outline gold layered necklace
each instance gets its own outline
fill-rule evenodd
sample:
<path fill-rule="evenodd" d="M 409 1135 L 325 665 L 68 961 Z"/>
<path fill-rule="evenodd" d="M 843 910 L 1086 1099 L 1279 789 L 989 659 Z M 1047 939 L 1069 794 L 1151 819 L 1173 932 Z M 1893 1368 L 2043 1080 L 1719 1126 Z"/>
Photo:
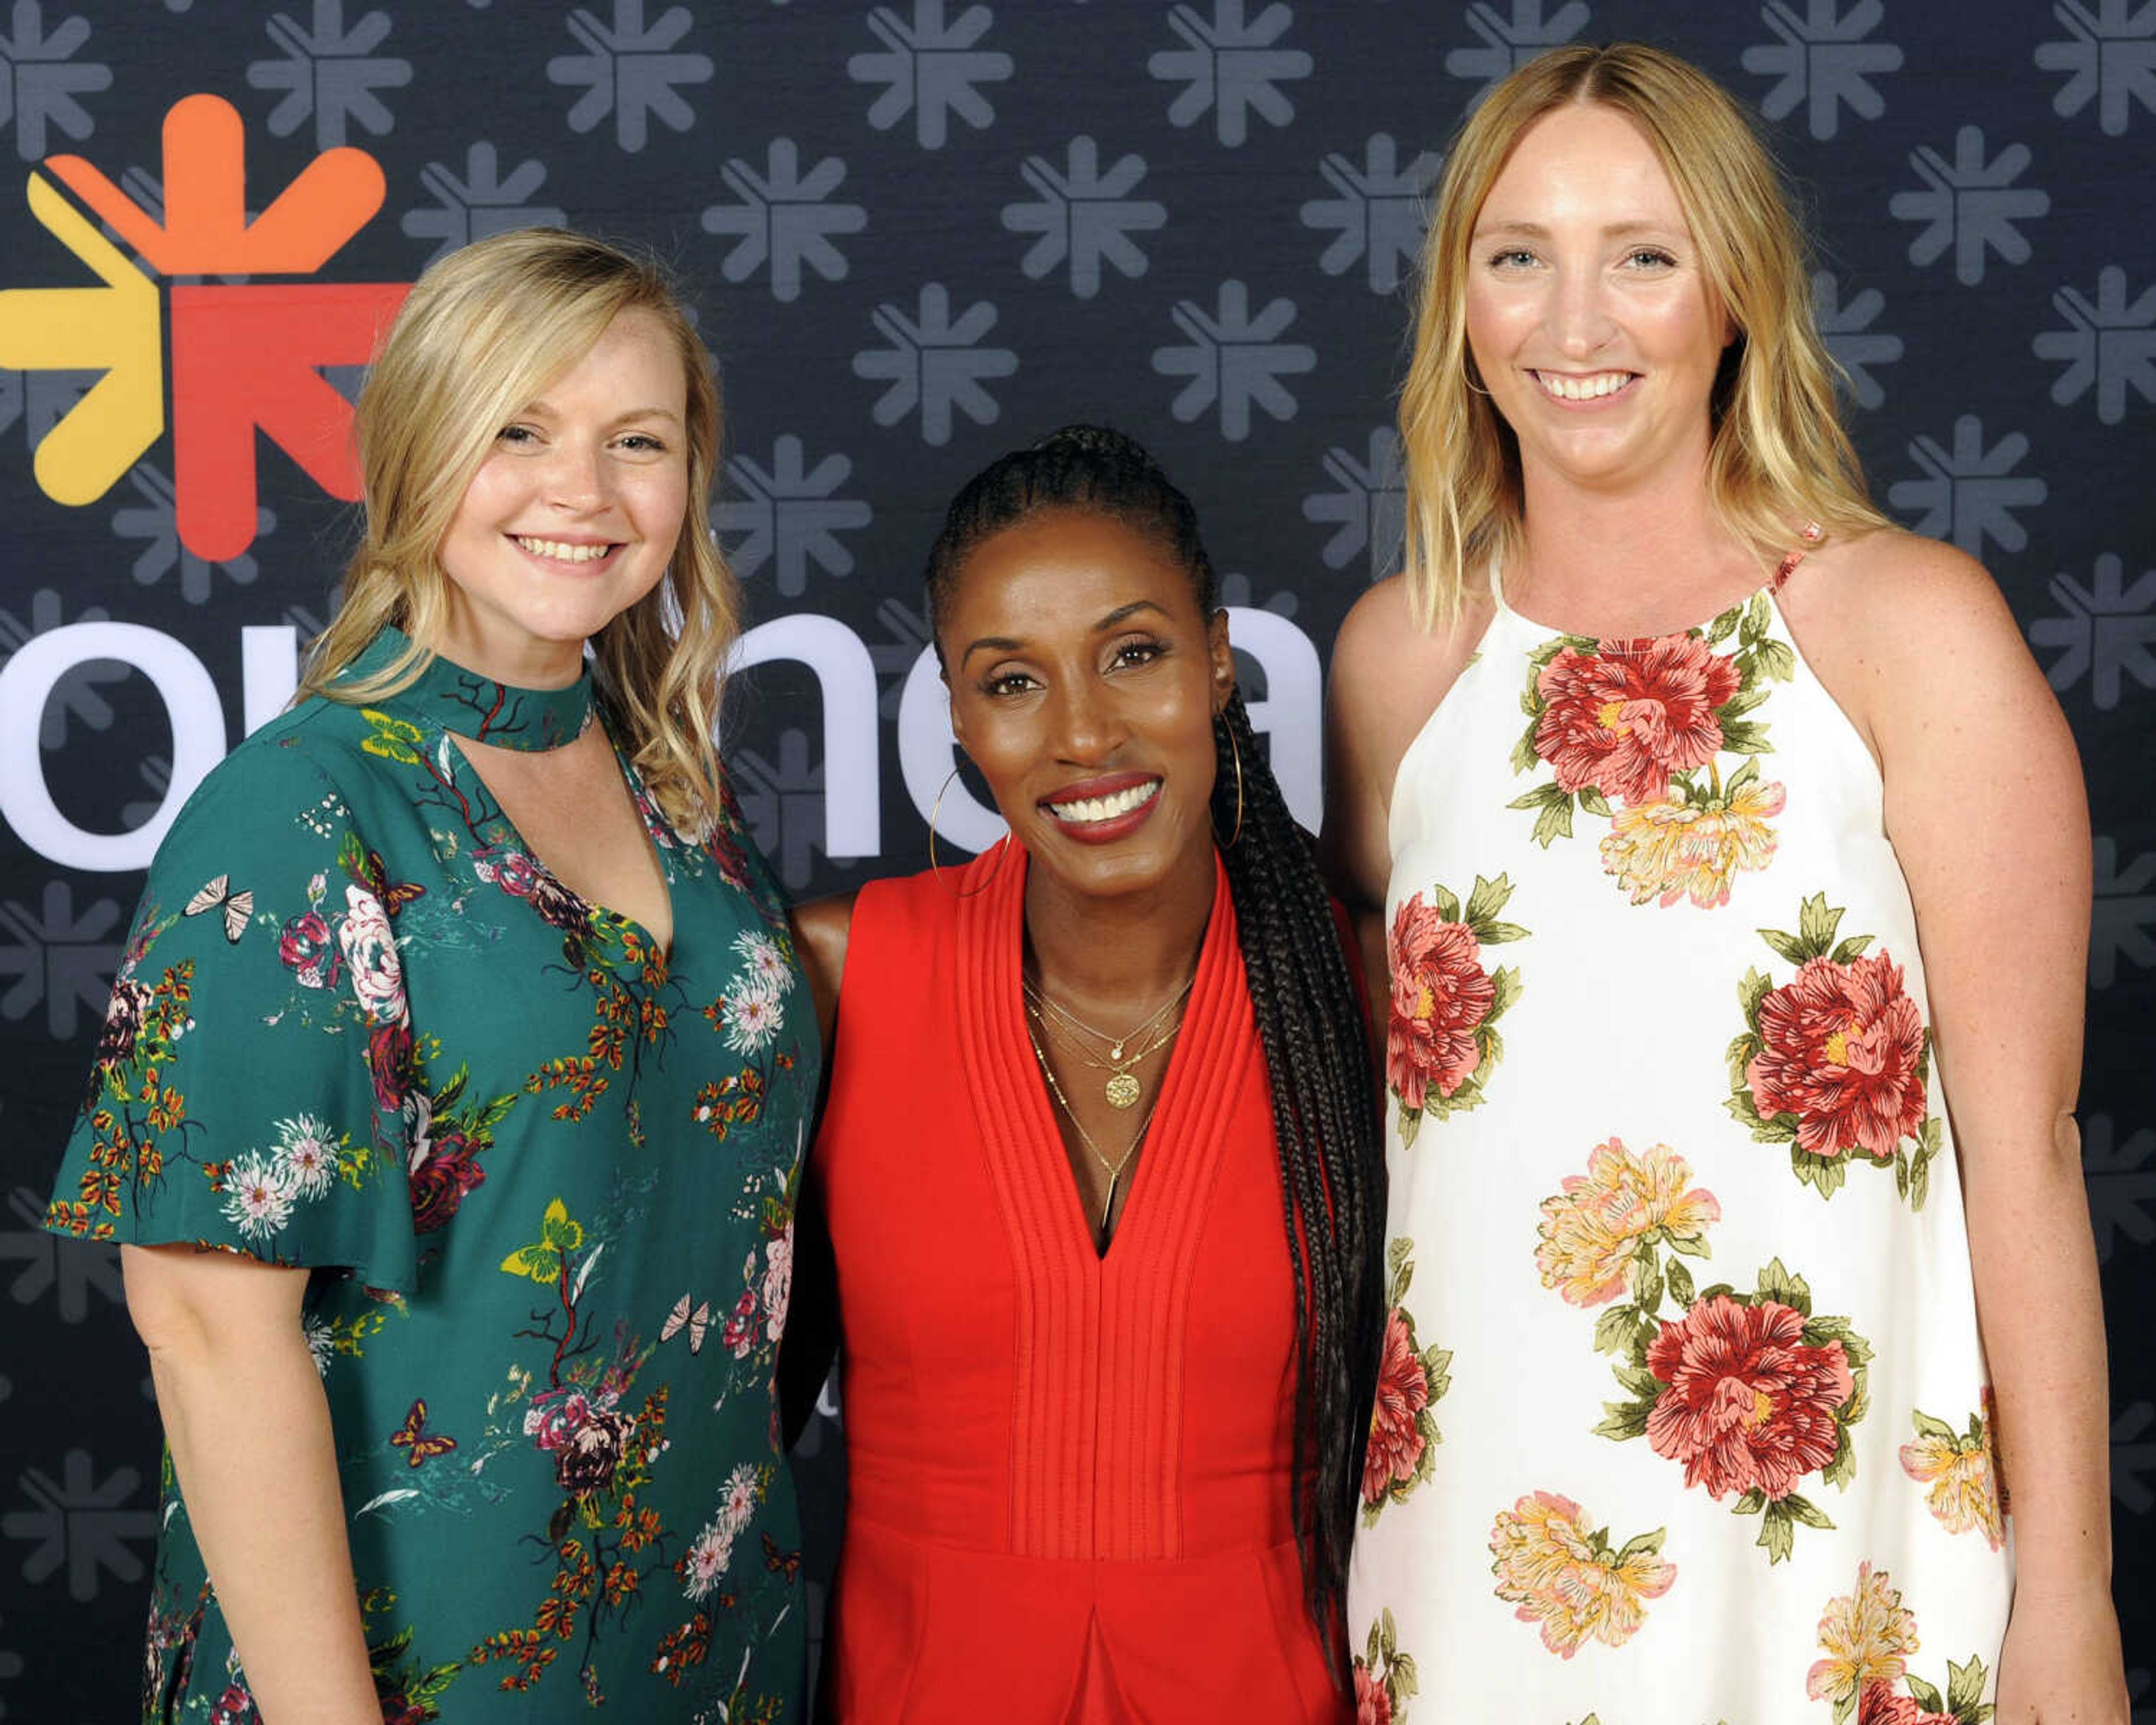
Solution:
<path fill-rule="evenodd" d="M 1094 1231 L 1096 1245 L 1105 1241 L 1122 1177 L 1142 1144 L 1158 1105 L 1158 1096 L 1120 1158 L 1111 1163 L 1081 1122 L 1057 1080 L 1043 1046 L 1029 1023 L 1027 1029 L 1028 1039 L 1051 1096 L 1061 1109 L 1083 1144 L 1109 1178 Z"/>
<path fill-rule="evenodd" d="M 1173 997 L 1138 1025 L 1122 1036 L 1115 1036 L 1085 1024 L 1022 976 L 1022 985 L 1031 1017 L 1087 1066 L 1110 1074 L 1104 1082 L 1104 1097 L 1112 1107 L 1125 1111 L 1137 1105 L 1143 1088 L 1132 1069 L 1171 1044 L 1183 1022 L 1179 1015 L 1163 1028 L 1163 1021 L 1179 1010 L 1194 984 L 1194 974 Z M 1105 1053 L 1105 1059 L 1094 1055 L 1078 1037 L 1091 1038 Z"/>

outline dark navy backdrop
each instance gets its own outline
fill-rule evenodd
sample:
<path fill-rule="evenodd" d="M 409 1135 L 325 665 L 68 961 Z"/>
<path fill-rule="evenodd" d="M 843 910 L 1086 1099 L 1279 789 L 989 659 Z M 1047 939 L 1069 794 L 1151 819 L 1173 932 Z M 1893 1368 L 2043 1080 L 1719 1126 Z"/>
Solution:
<path fill-rule="evenodd" d="M 727 739 L 742 798 L 789 887 L 823 891 L 923 860 L 923 809 L 949 758 L 932 685 L 914 679 L 926 634 L 915 577 L 944 497 L 985 458 L 1067 418 L 1109 418 L 1149 440 L 1201 506 L 1283 778 L 1313 808 L 1317 668 L 1345 607 L 1397 554 L 1400 504 L 1389 398 L 1404 355 L 1409 267 L 1443 140 L 1486 83 L 1543 45 L 1640 35 L 1693 56 L 1765 114 L 1818 218 L 1822 321 L 1851 379 L 1856 438 L 1888 510 L 1984 558 L 2001 580 L 2082 741 L 2098 833 L 2085 1121 L 2091 1199 L 2111 1310 L 2119 1585 L 2139 1720 L 2156 1720 L 2156 1080 L 2148 1048 L 2156 978 L 2156 826 L 2146 787 L 2156 678 L 2156 491 L 2147 480 L 2156 374 L 2156 6 L 2143 0 L 1796 0 L 1694 7 L 1645 0 L 1190 0 L 891 1 L 391 0 L 15 0 L 0 28 L 0 1717 L 43 1722 L 121 1718 L 132 1705 L 157 1482 L 156 1421 L 110 1249 L 59 1247 L 34 1230 L 138 884 L 141 848 L 183 788 L 280 696 L 352 537 L 350 513 L 281 448 L 311 359 L 346 393 L 357 375 L 319 331 L 270 332 L 206 376 L 176 354 L 202 331 L 201 289 L 403 281 L 461 239 L 510 224 L 562 220 L 654 243 L 690 279 L 725 372 L 732 451 L 716 522 L 747 582 L 755 635 Z M 383 196 L 338 226 L 303 186 L 321 256 L 124 233 L 112 251 L 55 154 L 79 155 L 156 218 L 173 193 L 160 142 L 167 109 L 201 92 L 231 103 L 245 140 L 247 210 L 263 212 L 319 152 L 352 146 L 380 165 Z M 213 435 L 236 414 L 265 420 L 252 540 L 244 484 Z M 822 1427 L 804 1463 L 826 1525 L 836 1446 Z M 983 819 L 956 798 L 944 819 L 978 843 Z"/>

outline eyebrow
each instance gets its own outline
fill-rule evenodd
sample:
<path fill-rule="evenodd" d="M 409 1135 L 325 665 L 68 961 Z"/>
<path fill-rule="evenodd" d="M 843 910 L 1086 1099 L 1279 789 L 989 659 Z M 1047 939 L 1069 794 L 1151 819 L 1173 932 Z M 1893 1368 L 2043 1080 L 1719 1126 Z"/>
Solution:
<path fill-rule="evenodd" d="M 1478 224 L 1473 233 L 1476 239 L 1501 234 L 1548 239 L 1551 231 L 1541 223 L 1522 220 Z M 1674 234 L 1686 231 L 1679 226 L 1644 220 L 1634 220 L 1608 224 L 1599 230 L 1603 236 L 1609 238 L 1627 237 L 1635 234 Z"/>
<path fill-rule="evenodd" d="M 1166 618 L 1165 609 L 1152 600 L 1141 598 L 1115 608 L 1099 619 L 1093 627 L 1095 635 L 1107 633 L 1142 611 L 1150 611 Z M 1001 636 L 984 636 L 969 643 L 960 655 L 962 666 L 977 652 L 985 650 L 1001 652 L 1021 652 L 1026 644 L 1018 639 Z"/>
<path fill-rule="evenodd" d="M 624 424 L 642 420 L 665 420 L 679 426 L 685 423 L 681 415 L 667 408 L 657 406 L 644 406 L 629 409 L 606 422 L 606 429 L 611 429 Z M 522 411 L 525 414 L 557 418 L 560 411 L 542 398 L 531 403 Z"/>

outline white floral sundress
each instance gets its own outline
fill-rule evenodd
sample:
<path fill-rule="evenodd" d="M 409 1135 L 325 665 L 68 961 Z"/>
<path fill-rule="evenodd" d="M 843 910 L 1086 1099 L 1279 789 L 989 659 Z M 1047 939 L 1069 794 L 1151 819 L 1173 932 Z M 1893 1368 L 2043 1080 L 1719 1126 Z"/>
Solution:
<path fill-rule="evenodd" d="M 1774 598 L 1796 553 L 1765 589 L 1696 629 L 1655 639 L 1594 639 L 1538 625 L 1509 610 L 1493 572 L 1494 618 L 1474 660 L 1405 752 L 1389 809 L 1389 1320 L 1349 1590 L 1359 1719 L 1450 1725 L 1975 1725 L 1987 1715 L 2013 1577 L 1955 1154 L 1935 1071 L 1912 906 L 1883 827 L 1881 780 L 1865 744 L 1797 652 Z"/>

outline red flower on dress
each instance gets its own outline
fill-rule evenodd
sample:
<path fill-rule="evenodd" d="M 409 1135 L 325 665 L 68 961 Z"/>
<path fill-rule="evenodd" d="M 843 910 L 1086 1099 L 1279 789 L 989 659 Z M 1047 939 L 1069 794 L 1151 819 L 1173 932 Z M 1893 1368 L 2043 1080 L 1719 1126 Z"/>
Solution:
<path fill-rule="evenodd" d="M 1558 788 L 1572 793 L 1590 787 L 1632 806 L 1659 801 L 1666 796 L 1671 773 L 1703 767 L 1720 751 L 1724 733 L 1716 711 L 1740 689 L 1741 675 L 1733 660 L 1715 654 L 1700 636 L 1681 634 L 1640 640 L 1604 640 L 1590 653 L 1567 645 L 1539 672 L 1537 686 L 1545 706 L 1533 735 L 1535 752 L 1554 768 Z"/>
<path fill-rule="evenodd" d="M 1811 1346 L 1802 1340 L 1804 1317 L 1790 1307 L 1768 1299 L 1748 1307 L 1719 1293 L 1695 1305 L 1680 1322 L 1665 1321 L 1647 1353 L 1648 1368 L 1666 1385 L 1648 1417 L 1647 1435 L 1655 1453 L 1685 1464 L 1686 1486 L 1703 1484 L 1714 1499 L 1758 1489 L 1772 1501 L 1793 1493 L 1804 1475 L 1823 1469 L 1835 1459 L 1840 1437 L 1835 1413 L 1852 1398 L 1856 1382 L 1840 1342 Z"/>
<path fill-rule="evenodd" d="M 1921 1131 L 1928 1105 L 1920 1068 L 1924 1050 L 1924 1026 L 1917 1006 L 1903 988 L 1903 971 L 1884 952 L 1840 963 L 1825 957 L 1808 959 L 1790 983 L 1769 992 L 1760 1003 L 1757 1023 L 1763 1046 L 1746 1067 L 1746 1081 L 1762 1118 L 1789 1112 L 1799 1118 L 1797 1147 L 1813 1154 L 1834 1157 L 1859 1147 L 1881 1162 L 1892 1159 L 1901 1140 Z"/>
<path fill-rule="evenodd" d="M 1855 1725 L 1958 1725 L 1955 1714 L 1928 1712 L 1913 1698 L 1905 1695 L 1895 1695 L 1888 1681 L 1882 1680 L 1869 1682 L 1860 1693 Z"/>
<path fill-rule="evenodd" d="M 1353 1662 L 1353 1676 L 1357 1725 L 1389 1725 L 1394 1717 L 1391 1697 L 1383 1683 L 1374 1678 L 1368 1665 L 1359 1659 Z"/>
<path fill-rule="evenodd" d="M 365 1058 L 377 1106 L 384 1111 L 401 1110 L 412 1087 L 415 1061 L 414 1042 L 408 1021 L 376 1024 L 370 1031 Z"/>
<path fill-rule="evenodd" d="M 1417 1417 L 1430 1404 L 1430 1378 L 1415 1350 L 1406 1318 L 1396 1304 L 1388 1316 L 1363 1480 L 1363 1497 L 1366 1505 L 1380 1502 L 1393 1481 L 1413 1479 L 1426 1445 Z"/>
<path fill-rule="evenodd" d="M 1430 1084 L 1448 1099 L 1476 1071 L 1483 1054 L 1475 1033 L 1488 1017 L 1495 999 L 1495 985 L 1480 962 L 1480 944 L 1473 931 L 1462 923 L 1447 921 L 1418 893 L 1399 906 L 1389 937 L 1391 1006 L 1387 1045 L 1387 1076 L 1404 1109 L 1421 1110 Z"/>

